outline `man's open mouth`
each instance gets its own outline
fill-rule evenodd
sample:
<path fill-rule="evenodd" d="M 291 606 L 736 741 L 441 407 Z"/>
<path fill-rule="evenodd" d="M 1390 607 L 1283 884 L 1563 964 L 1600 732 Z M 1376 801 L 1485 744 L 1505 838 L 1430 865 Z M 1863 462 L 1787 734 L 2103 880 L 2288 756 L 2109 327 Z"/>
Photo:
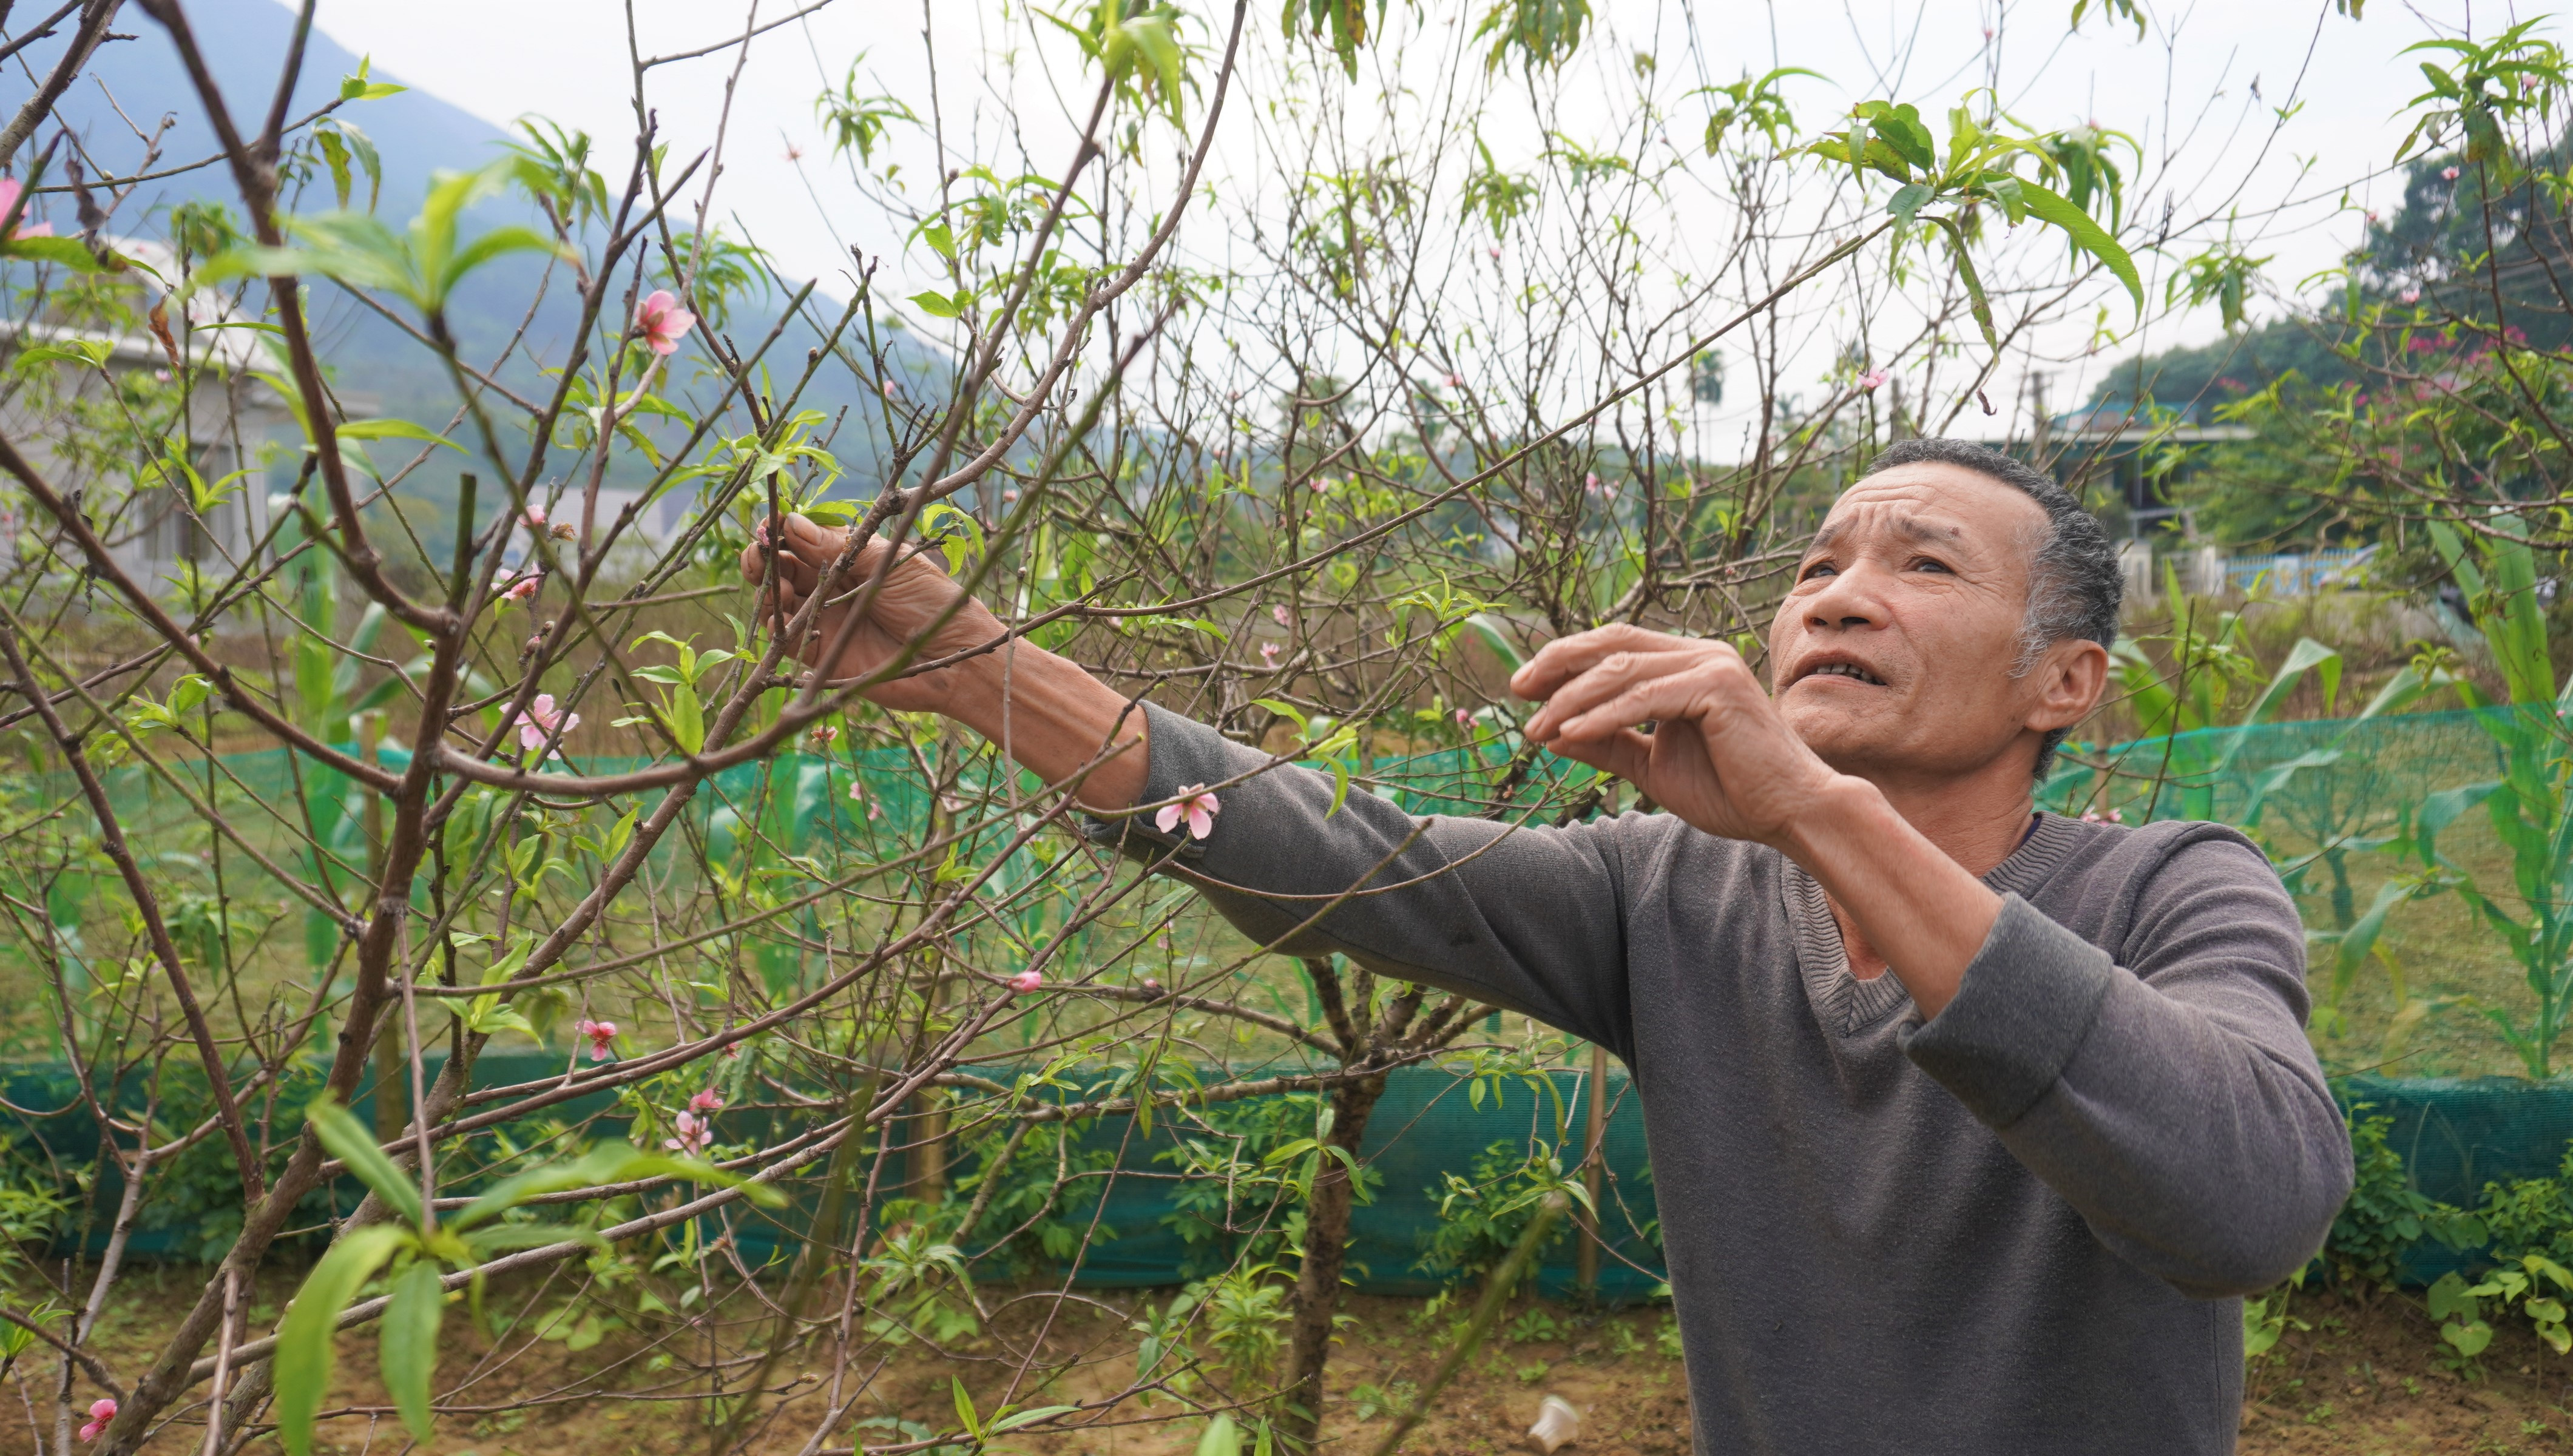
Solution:
<path fill-rule="evenodd" d="M 1831 676 L 1844 677 L 1872 685 L 1885 685 L 1882 679 L 1853 663 L 1837 662 L 1824 664 L 1810 669 L 1803 676 Z"/>

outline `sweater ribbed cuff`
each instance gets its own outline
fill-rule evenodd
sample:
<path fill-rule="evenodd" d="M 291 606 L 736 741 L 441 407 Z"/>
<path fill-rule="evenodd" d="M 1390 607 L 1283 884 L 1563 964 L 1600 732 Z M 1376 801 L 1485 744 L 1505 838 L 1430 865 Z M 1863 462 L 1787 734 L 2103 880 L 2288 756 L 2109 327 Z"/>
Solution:
<path fill-rule="evenodd" d="M 1230 741 L 1215 729 L 1147 702 L 1140 704 L 1148 726 L 1146 785 L 1137 803 L 1152 804 L 1176 798 L 1185 787 L 1221 783 L 1266 763 L 1268 757 Z M 1176 850 L 1184 860 L 1202 859 L 1209 846 L 1226 835 L 1227 822 L 1219 812 L 1208 841 L 1192 840 L 1183 829 L 1167 833 L 1156 828 L 1152 811 L 1110 819 L 1086 815 L 1085 834 L 1093 841 L 1150 861 Z"/>
<path fill-rule="evenodd" d="M 1967 969 L 1957 995 L 1935 1019 L 1902 1033 L 1902 1047 L 1913 1062 L 1960 1099 L 1979 1119 L 1998 1130 L 2018 1121 L 2056 1082 L 2088 1034 L 2117 972 L 2108 954 L 2043 915 L 2016 894 L 2009 894 L 1987 940 Z"/>

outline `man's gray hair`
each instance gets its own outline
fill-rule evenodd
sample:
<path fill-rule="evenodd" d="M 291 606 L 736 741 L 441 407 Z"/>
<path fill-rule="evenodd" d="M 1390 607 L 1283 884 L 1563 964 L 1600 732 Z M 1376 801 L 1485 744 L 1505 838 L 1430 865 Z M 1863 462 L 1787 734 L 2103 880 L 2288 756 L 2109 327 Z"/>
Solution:
<path fill-rule="evenodd" d="M 1861 479 L 1900 465 L 1935 463 L 1965 468 L 2022 491 L 2046 510 L 2048 533 L 2032 554 L 2030 589 L 2013 676 L 2032 670 L 2049 646 L 2062 641 L 2080 638 L 2111 646 L 2118 635 L 2124 581 L 2117 553 L 2099 519 L 2049 474 L 1988 446 L 1954 438 L 1918 437 L 1897 442 L 1869 463 Z M 2047 735 L 2035 766 L 2038 779 L 2044 780 L 2067 728 Z"/>

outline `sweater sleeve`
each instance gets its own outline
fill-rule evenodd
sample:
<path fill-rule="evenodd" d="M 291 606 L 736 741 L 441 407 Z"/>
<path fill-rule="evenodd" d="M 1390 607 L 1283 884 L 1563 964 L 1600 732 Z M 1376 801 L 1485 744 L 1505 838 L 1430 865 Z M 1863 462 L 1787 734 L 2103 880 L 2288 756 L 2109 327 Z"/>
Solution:
<path fill-rule="evenodd" d="M 2139 884 L 2122 964 L 2012 895 L 1949 1007 L 1907 1036 L 1906 1053 L 1997 1133 L 2014 1154 L 2076 1208 L 2110 1249 L 2189 1295 L 2214 1298 L 2256 1292 L 2291 1274 L 2316 1252 L 2353 1181 L 2346 1130 L 2302 1028 L 2307 1008 L 2300 923 L 2274 872 L 2254 848 L 2231 836 L 2188 839 L 2159 861 Z"/>
<path fill-rule="evenodd" d="M 1333 814 L 1331 778 L 1232 742 L 1212 729 L 1147 703 L 1150 760 L 1144 804 L 1170 799 L 1197 785 L 1215 785 L 1219 808 L 1210 834 L 1202 841 L 1156 830 L 1151 813 L 1094 824 L 1093 835 L 1192 883 L 1242 933 L 1284 955 L 1342 954 L 1380 975 L 1471 995 L 1631 1056 L 1616 836 L 1613 826 L 1523 827 L 1475 819 L 1409 815 L 1385 799 L 1353 789 Z"/>

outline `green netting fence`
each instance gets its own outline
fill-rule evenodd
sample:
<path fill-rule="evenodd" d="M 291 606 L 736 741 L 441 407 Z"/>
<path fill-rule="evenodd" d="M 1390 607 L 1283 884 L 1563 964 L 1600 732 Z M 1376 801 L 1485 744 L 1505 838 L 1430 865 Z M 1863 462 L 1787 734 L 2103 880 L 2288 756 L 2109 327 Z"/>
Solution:
<path fill-rule="evenodd" d="M 1563 1146 L 1566 1163 L 1578 1161 L 1588 1113 L 1584 1077 L 1554 1075 L 1552 1093 L 1512 1078 L 1475 1099 L 1466 1082 L 1424 1067 L 1391 1073 L 1360 1149 L 1375 1195 L 1353 1211 L 1349 1277 L 1370 1293 L 1427 1293 L 1441 1286 L 1443 1276 L 1422 1266 L 1447 1173 L 1468 1174 L 1485 1150 L 1501 1143 L 1514 1161 L 1536 1142 Z M 1074 1150 L 1106 1153 L 1100 1172 L 1076 1182 L 1055 1216 L 1099 1231 L 1073 1265 L 1037 1270 L 1093 1287 L 1163 1286 L 1221 1270 L 1223 1253 L 1187 1236 L 1194 1215 L 1177 1194 L 1180 1172 L 1169 1156 L 1190 1129 L 1167 1112 L 1147 1126 L 1128 1114 L 1096 1118 L 1086 1125 Z M 1623 1072 L 1607 1079 L 1601 1200 L 1606 1248 L 1596 1283 L 1601 1298 L 1624 1302 L 1650 1297 L 1661 1280 L 1657 1217 L 1638 1104 Z M 97 1165 L 97 1126 L 67 1066 L 17 1068 L 0 1087 L 6 1128 L 20 1158 L 51 1162 L 63 1183 Z M 238 1221 L 187 1200 L 156 1212 L 147 1184 L 146 1212 L 128 1246 L 136 1254 L 182 1260 L 220 1252 Z M 753 1268 L 784 1255 L 817 1216 L 818 1193 L 777 1210 L 737 1207 L 701 1231 L 731 1235 Z M 531 1053 L 479 1058 L 473 1080 L 477 1087 L 513 1086 L 562 1076 L 565 1060 Z M 597 1136 L 621 1136 L 626 1127 L 609 1094 L 599 1092 L 547 1110 Z M 100 1170 L 90 1201 L 88 1245 L 102 1247 L 123 1187 L 112 1165 Z M 1576 1285 L 1575 1245 L 1569 1232 L 1557 1236 L 1539 1273 L 1540 1288 L 1560 1295 Z M 790 1129 L 785 1115 L 753 1107 L 724 1112 L 724 1136 L 782 1135 Z M 903 1146 L 917 1128 L 898 1116 L 881 1193 L 890 1199 L 912 1192 Z M 143 1101 L 147 1072 L 103 1092 L 102 1101 L 131 1111 Z M 354 1207 L 364 1189 L 348 1180 L 307 1209 L 317 1226 L 331 1198 L 342 1213 Z M 352 1101 L 363 1112 L 374 1096 L 371 1078 Z M 970 1161 L 952 1171 L 961 1182 L 976 1171 Z"/>
<path fill-rule="evenodd" d="M 2554 732 L 2552 718 L 2504 709 L 2268 724 L 2075 751 L 2044 788 L 2043 801 L 2060 812 L 2114 812 L 2126 821 L 2206 817 L 2242 827 L 2279 863 L 2317 945 L 2316 966 L 2406 871 L 2384 844 L 2431 809 L 2441 816 L 2443 853 L 2523 909 L 2557 888 L 2514 875 L 2510 846 L 2476 805 L 2483 789 L 2512 773 L 2508 732 Z M 2529 993 L 2505 949 L 2453 893 L 2399 902 L 2382 917 L 2374 955 L 2334 986 L 2316 974 L 2318 1034 L 2345 1097 L 2396 1119 L 2392 1140 L 2424 1194 L 2468 1206 L 2486 1181 L 2555 1174 L 2573 1136 L 2573 1084 L 2508 1077 L 2396 1075 L 2501 1072 L 2512 1065 L 2486 1014 L 2523 1015 Z M 1381 1180 L 1357 1215 L 1351 1272 L 1362 1288 L 1395 1292 L 1433 1286 L 1419 1262 L 1446 1174 L 1467 1174 L 1487 1146 L 1579 1138 L 1584 1079 L 1561 1073 L 1553 1098 L 1518 1084 L 1501 1105 L 1474 1105 L 1459 1081 L 1430 1069 L 1397 1073 L 1370 1124 L 1364 1155 Z M 695 828 L 714 857 L 751 852 L 753 839 L 828 869 L 907 851 L 931 816 L 933 789 L 907 754 L 875 752 L 853 756 L 794 755 L 721 773 L 694 805 Z M 1168 1152 L 1178 1131 L 1111 1116 L 1088 1125 L 1085 1146 L 1113 1151 L 1115 1173 L 1084 1184 L 1101 1236 L 1082 1252 L 1078 1277 L 1087 1284 L 1165 1284 L 1189 1274 L 1195 1253 L 1180 1231 Z M 1566 764 L 1512 777 L 1506 756 L 1487 743 L 1367 763 L 1361 779 L 1414 811 L 1479 813 L 1580 789 L 1589 772 Z M 1648 1293 L 1659 1277 L 1651 1183 L 1636 1100 L 1622 1074 L 1609 1079 L 1607 1212 L 1614 1248 L 1601 1263 L 1601 1291 L 1614 1299 Z M 355 798 L 337 777 L 274 752 L 235 755 L 187 770 L 223 801 L 311 819 L 344 847 L 355 833 Z M 5 1079 L 17 1132 L 69 1166 L 91 1161 L 95 1135 L 61 1070 L 26 1066 Z M 117 769 L 112 789 L 146 829 L 178 834 L 190 823 L 186 803 L 142 769 Z M 560 1074 L 558 1058 L 489 1056 L 476 1081 L 494 1085 Z M 58 886 L 58 917 L 76 928 L 83 898 L 116 889 L 108 876 Z M 139 1249 L 185 1257 L 193 1251 L 185 1218 L 148 1230 Z M 733 1232 L 747 1251 L 779 1243 L 766 1215 L 744 1214 Z M 1570 1241 L 1546 1264 L 1544 1284 L 1559 1291 L 1572 1281 Z M 612 773 L 620 761 L 581 758 L 580 769 Z M 113 1202 L 113 1174 L 92 1195 Z M 604 1097 L 567 1115 L 607 1110 Z M 804 974 L 792 953 L 781 974 Z"/>

